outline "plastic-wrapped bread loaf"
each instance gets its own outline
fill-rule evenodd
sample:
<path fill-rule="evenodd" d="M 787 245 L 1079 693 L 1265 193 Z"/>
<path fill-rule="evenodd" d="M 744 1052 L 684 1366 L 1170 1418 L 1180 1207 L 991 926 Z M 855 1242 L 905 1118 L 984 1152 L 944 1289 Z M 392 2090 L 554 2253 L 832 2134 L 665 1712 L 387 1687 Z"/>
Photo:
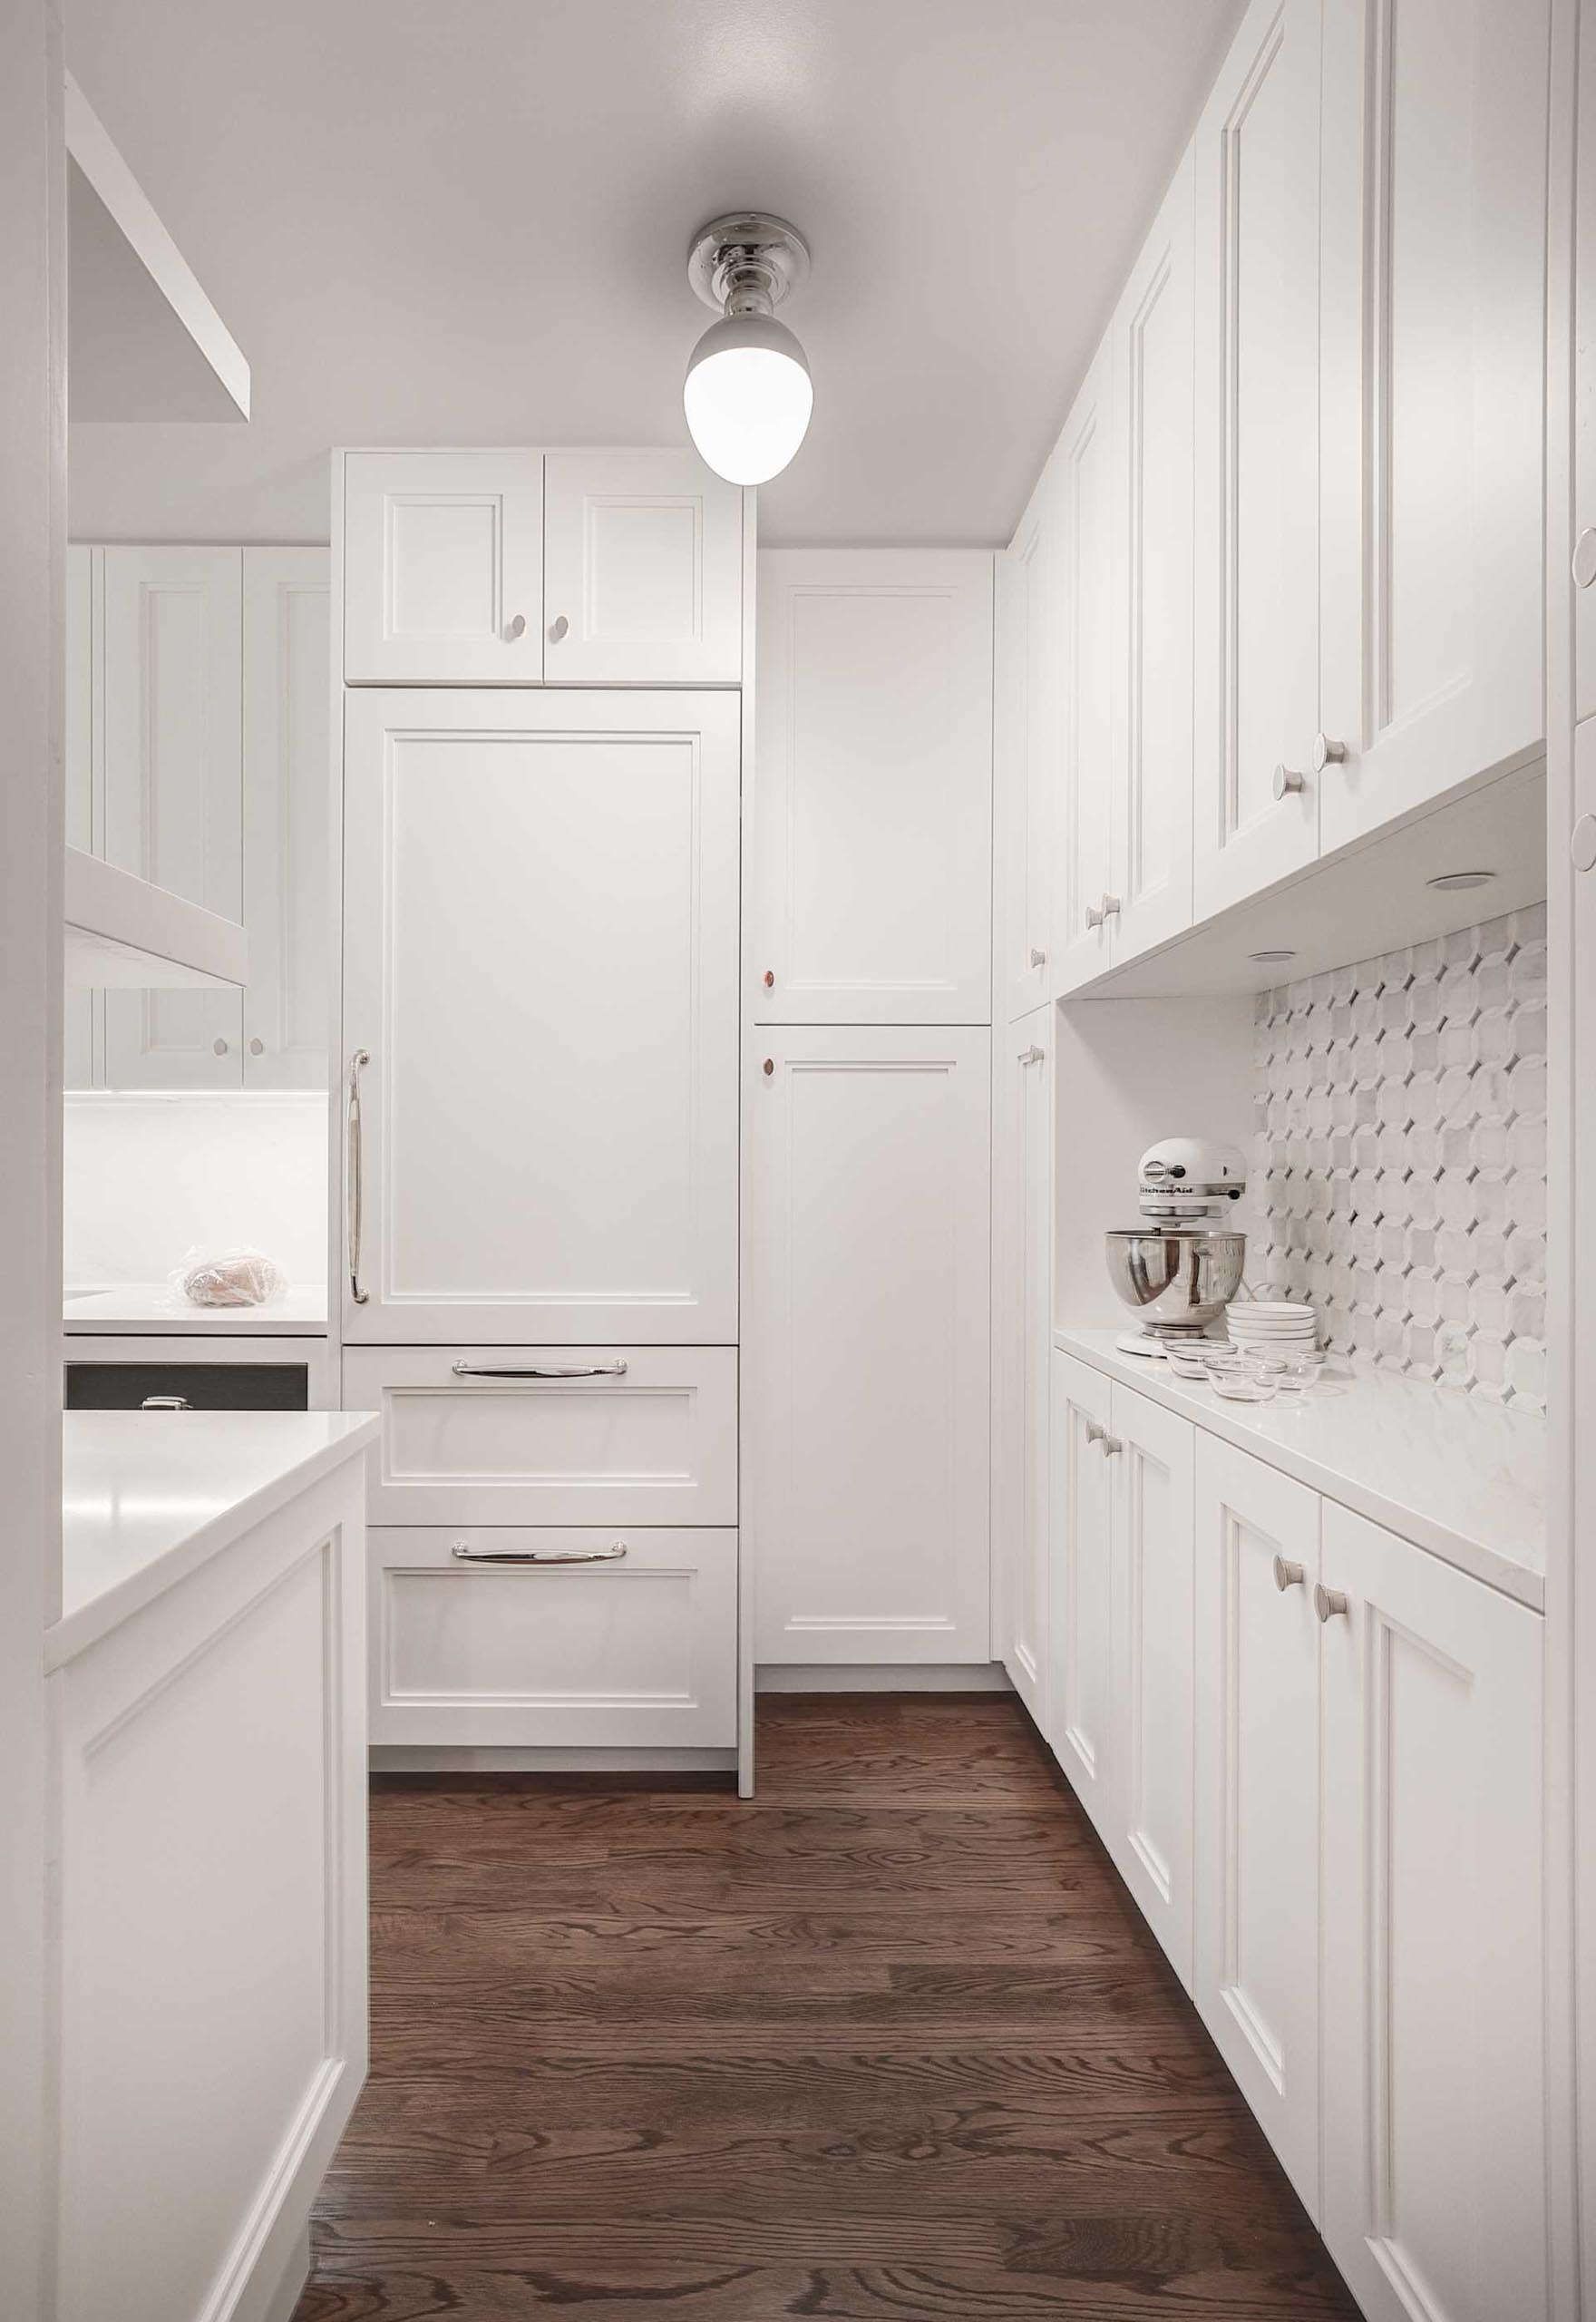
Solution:
<path fill-rule="evenodd" d="M 286 1276 L 272 1260 L 255 1251 L 238 1251 L 187 1265 L 180 1277 L 182 1294 L 190 1304 L 213 1308 L 264 1305 L 281 1296 L 287 1288 Z"/>

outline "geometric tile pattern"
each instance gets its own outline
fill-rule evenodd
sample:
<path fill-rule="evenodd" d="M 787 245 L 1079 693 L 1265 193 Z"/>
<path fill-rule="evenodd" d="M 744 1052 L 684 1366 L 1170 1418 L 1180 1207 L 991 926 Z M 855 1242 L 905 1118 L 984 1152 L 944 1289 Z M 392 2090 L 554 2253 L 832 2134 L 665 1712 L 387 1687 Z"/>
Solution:
<path fill-rule="evenodd" d="M 1249 1280 L 1279 1294 L 1313 1302 L 1331 1349 L 1536 1410 L 1546 1407 L 1546 954 L 1544 906 L 1539 905 L 1455 933 L 1259 995 L 1255 1007 L 1255 1146 Z"/>

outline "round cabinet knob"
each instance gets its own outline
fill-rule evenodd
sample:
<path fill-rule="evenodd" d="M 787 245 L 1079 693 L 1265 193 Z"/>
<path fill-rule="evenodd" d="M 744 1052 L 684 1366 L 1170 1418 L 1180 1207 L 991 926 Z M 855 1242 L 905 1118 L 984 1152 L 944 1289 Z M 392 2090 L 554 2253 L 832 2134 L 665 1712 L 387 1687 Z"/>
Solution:
<path fill-rule="evenodd" d="M 569 630 L 569 618 L 561 613 L 550 625 L 548 631 L 550 641 L 556 643 L 563 641 Z"/>
<path fill-rule="evenodd" d="M 1089 1447 L 1104 1442 L 1107 1433 L 1106 1428 L 1095 1420 L 1088 1420 L 1085 1425 L 1085 1439 Z"/>
<path fill-rule="evenodd" d="M 1085 914 L 1085 922 L 1088 930 L 1094 930 L 1101 927 L 1104 922 L 1104 912 L 1101 905 L 1087 905 Z"/>
<path fill-rule="evenodd" d="M 226 1039 L 219 1037 L 212 1041 L 213 1054 L 219 1058 L 226 1055 L 229 1051 L 229 1043 Z"/>
<path fill-rule="evenodd" d="M 1587 813 L 1578 818 L 1571 834 L 1570 851 L 1573 867 L 1581 873 L 1588 873 L 1596 867 L 1596 816 Z"/>
<path fill-rule="evenodd" d="M 248 1049 L 251 1056 L 258 1057 L 263 1054 L 265 1046 L 264 1042 L 259 1037 L 254 1037 L 249 1040 Z"/>
<path fill-rule="evenodd" d="M 1102 899 L 1102 915 L 1104 920 L 1118 916 L 1121 909 L 1121 900 L 1116 896 L 1105 893 Z"/>
<path fill-rule="evenodd" d="M 1303 793 L 1305 786 L 1305 778 L 1300 772 L 1288 768 L 1284 764 L 1278 764 L 1274 769 L 1273 781 L 1273 795 L 1277 802 L 1282 801 L 1291 795 Z"/>
<path fill-rule="evenodd" d="M 1313 770 L 1317 773 L 1322 773 L 1328 766 L 1344 764 L 1348 756 L 1348 748 L 1344 742 L 1333 740 L 1321 731 L 1316 736 L 1312 755 Z"/>
<path fill-rule="evenodd" d="M 766 990 L 773 989 L 775 981 L 774 971 L 767 969 L 764 973 L 761 980 Z"/>
<path fill-rule="evenodd" d="M 1045 966 L 1046 960 L 1046 950 L 1031 945 L 1028 954 L 1028 963 L 1033 970 Z"/>
<path fill-rule="evenodd" d="M 1576 586 L 1581 590 L 1588 589 L 1596 580 L 1596 527 L 1587 527 L 1580 531 L 1572 559 L 1572 576 Z"/>
<path fill-rule="evenodd" d="M 524 615 L 518 613 L 508 623 L 505 633 L 508 641 L 518 641 L 525 632 L 527 623 Z"/>
<path fill-rule="evenodd" d="M 765 1077 L 773 1076 L 775 1068 L 774 1059 L 768 1057 L 764 1060 L 763 1070 Z"/>
<path fill-rule="evenodd" d="M 1314 1609 L 1320 1623 L 1325 1624 L 1334 1617 L 1347 1617 L 1349 1609 L 1348 1597 L 1343 1592 L 1328 1589 L 1320 1583 L 1316 1583 L 1313 1594 Z"/>
<path fill-rule="evenodd" d="M 1301 1563 L 1288 1559 L 1277 1553 L 1273 1559 L 1273 1577 L 1278 1591 L 1284 1593 L 1291 1587 L 1302 1585 L 1305 1579 L 1305 1568 Z"/>

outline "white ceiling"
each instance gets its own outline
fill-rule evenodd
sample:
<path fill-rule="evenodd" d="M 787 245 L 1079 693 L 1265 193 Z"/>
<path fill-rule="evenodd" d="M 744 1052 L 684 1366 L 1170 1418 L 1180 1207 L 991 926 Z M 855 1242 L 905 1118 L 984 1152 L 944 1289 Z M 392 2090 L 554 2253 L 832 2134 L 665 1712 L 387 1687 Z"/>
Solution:
<path fill-rule="evenodd" d="M 1205 92 L 1241 0 L 67 0 L 69 63 L 253 366 L 250 424 L 74 424 L 71 438 L 71 524 L 77 538 L 326 538 L 326 448 L 333 444 L 674 443 L 685 440 L 679 386 L 688 350 L 708 319 L 684 278 L 691 231 L 712 214 L 752 205 L 790 216 L 812 240 L 812 282 L 784 312 L 807 346 L 817 387 L 814 422 L 795 464 L 762 494 L 762 537 L 777 542 L 995 542 L 1008 536 Z"/>

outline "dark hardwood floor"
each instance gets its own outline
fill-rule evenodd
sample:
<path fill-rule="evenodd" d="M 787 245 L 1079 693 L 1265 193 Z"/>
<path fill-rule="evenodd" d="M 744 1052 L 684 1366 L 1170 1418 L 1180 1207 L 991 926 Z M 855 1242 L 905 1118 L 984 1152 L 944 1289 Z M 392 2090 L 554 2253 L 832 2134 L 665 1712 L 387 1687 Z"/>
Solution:
<path fill-rule="evenodd" d="M 719 1782 L 649 1786 L 550 1778 L 379 1778 L 373 1795 L 373 2072 L 316 2211 L 313 2271 L 295 2322 L 537 2317 L 595 2322 L 756 2322 L 793 2315 L 871 2322 L 1355 2322 L 1356 2310 L 1202 2028 L 1020 1709 L 1007 1697 L 768 1697 L 760 1706 L 760 1796 L 742 1804 Z"/>

